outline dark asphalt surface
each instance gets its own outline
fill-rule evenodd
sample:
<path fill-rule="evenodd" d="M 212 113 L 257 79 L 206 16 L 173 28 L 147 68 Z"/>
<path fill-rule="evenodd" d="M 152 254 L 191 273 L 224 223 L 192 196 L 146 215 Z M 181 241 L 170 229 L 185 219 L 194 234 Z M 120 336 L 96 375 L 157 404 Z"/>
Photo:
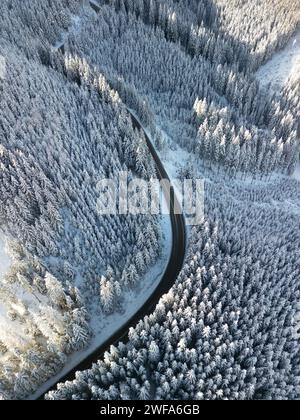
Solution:
<path fill-rule="evenodd" d="M 36 399 L 40 400 L 43 399 L 45 394 L 51 390 L 55 390 L 58 383 L 75 380 L 75 372 L 90 369 L 94 363 L 103 358 L 105 352 L 109 350 L 111 345 L 117 346 L 120 341 L 128 342 L 128 332 L 131 327 L 135 327 L 140 320 L 153 312 L 161 297 L 169 291 L 175 282 L 183 266 L 185 257 L 186 245 L 186 228 L 184 216 L 181 214 L 175 214 L 174 208 L 177 208 L 178 202 L 173 187 L 171 187 L 170 212 L 173 240 L 171 253 L 168 265 L 159 285 L 153 293 L 139 310 L 121 327 L 115 332 L 98 348 L 90 355 L 65 375 L 58 382 Z M 134 128 L 138 128 L 144 132 L 149 150 L 155 161 L 158 176 L 160 180 L 165 179 L 170 180 L 166 171 L 149 137 L 135 116 L 130 113 Z M 164 192 L 166 198 L 169 199 L 169 191 L 167 188 Z"/>

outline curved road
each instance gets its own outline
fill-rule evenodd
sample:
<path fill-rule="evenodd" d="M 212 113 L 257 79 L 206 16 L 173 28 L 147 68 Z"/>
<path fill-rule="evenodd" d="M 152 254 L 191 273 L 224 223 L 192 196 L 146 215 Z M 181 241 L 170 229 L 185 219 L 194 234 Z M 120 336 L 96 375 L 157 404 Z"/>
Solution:
<path fill-rule="evenodd" d="M 103 357 L 105 352 L 109 350 L 111 345 L 117 346 L 120 341 L 128 342 L 128 333 L 130 328 L 136 326 L 138 322 L 146 316 L 152 314 L 161 297 L 169 291 L 175 282 L 183 266 L 185 257 L 186 245 L 186 229 L 185 220 L 183 215 L 174 210 L 180 208 L 173 186 L 169 190 L 165 184 L 162 185 L 163 190 L 167 203 L 170 203 L 170 214 L 173 240 L 170 258 L 167 267 L 159 285 L 153 293 L 139 310 L 121 327 L 108 339 L 85 359 L 72 369 L 55 384 L 37 398 L 39 400 L 43 399 L 45 394 L 52 390 L 55 390 L 58 383 L 74 380 L 76 372 L 85 370 L 91 368 L 93 364 Z M 132 120 L 133 127 L 140 130 L 144 133 L 149 150 L 156 164 L 156 169 L 159 180 L 166 180 L 171 181 L 147 133 L 137 118 L 128 110 Z M 90 2 L 91 7 L 93 7 L 96 12 L 100 10 L 100 5 Z M 59 47 L 60 51 L 65 54 L 64 44 Z"/>
<path fill-rule="evenodd" d="M 43 399 L 45 394 L 51 390 L 55 390 L 58 383 L 74 380 L 76 372 L 85 370 L 91 368 L 93 364 L 103 357 L 105 352 L 109 350 L 111 345 L 117 346 L 120 341 L 128 342 L 128 332 L 131 327 L 135 327 L 140 320 L 153 312 L 161 297 L 169 291 L 175 282 L 183 266 L 185 257 L 186 245 L 186 231 L 185 220 L 183 214 L 176 214 L 175 209 L 180 208 L 173 187 L 170 190 L 163 184 L 163 191 L 167 201 L 170 202 L 170 214 L 172 229 L 173 240 L 171 253 L 168 265 L 159 285 L 153 293 L 135 315 L 132 317 L 107 340 L 89 356 L 66 374 L 54 385 L 50 388 L 37 399 Z M 170 180 L 166 171 L 149 137 L 136 117 L 129 111 L 134 128 L 138 129 L 143 131 L 146 138 L 148 148 L 155 162 L 158 178 L 161 180 Z"/>

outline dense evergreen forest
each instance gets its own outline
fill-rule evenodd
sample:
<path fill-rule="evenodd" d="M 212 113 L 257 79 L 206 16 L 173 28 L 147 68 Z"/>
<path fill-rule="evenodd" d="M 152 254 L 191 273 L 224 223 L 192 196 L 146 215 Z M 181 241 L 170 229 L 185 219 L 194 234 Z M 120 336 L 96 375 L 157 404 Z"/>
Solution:
<path fill-rule="evenodd" d="M 129 333 L 129 342 L 116 344 L 89 370 L 78 372 L 74 381 L 61 384 L 46 399 L 91 399 L 268 400 L 300 398 L 300 304 L 300 195 L 299 182 L 292 177 L 299 162 L 300 77 L 296 73 L 278 91 L 262 85 L 256 77 L 256 71 L 289 43 L 300 26 L 300 5 L 298 0 L 102 0 L 97 13 L 85 0 L 3 0 L 0 5 L 0 54 L 5 60 L 5 73 L 0 79 L 0 233 L 7 241 L 12 265 L 0 282 L 0 395 L 5 399 L 24 399 L 64 366 L 69 355 L 88 346 L 93 335 L 92 318 L 120 312 L 126 303 L 124 292 L 137 289 L 142 278 L 156 262 L 161 251 L 160 217 L 147 215 L 103 216 L 97 214 L 97 181 L 102 178 L 116 178 L 122 170 L 147 180 L 155 176 L 154 163 L 147 150 L 142 133 L 133 127 L 128 110 L 136 114 L 166 162 L 171 154 L 179 163 L 178 175 L 205 179 L 205 217 L 203 222 L 189 231 L 185 265 L 170 291 L 162 297 L 153 314 L 141 320 Z M 190 155 L 190 167 L 182 167 L 180 149 Z"/>

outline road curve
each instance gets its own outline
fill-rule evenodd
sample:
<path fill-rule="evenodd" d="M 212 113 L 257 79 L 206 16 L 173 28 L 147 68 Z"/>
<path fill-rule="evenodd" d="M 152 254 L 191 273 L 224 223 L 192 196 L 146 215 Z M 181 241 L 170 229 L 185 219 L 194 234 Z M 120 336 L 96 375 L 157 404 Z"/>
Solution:
<path fill-rule="evenodd" d="M 146 316 L 152 314 L 161 297 L 169 291 L 175 282 L 183 266 L 185 257 L 186 245 L 186 229 L 185 220 L 183 214 L 175 214 L 174 209 L 178 209 L 178 203 L 173 186 L 170 190 L 163 184 L 163 191 L 168 203 L 170 201 L 170 214 L 173 240 L 171 253 L 167 268 L 159 284 L 153 293 L 139 310 L 121 327 L 115 332 L 99 347 L 85 359 L 65 375 L 54 385 L 36 399 L 40 400 L 44 399 L 45 394 L 56 389 L 57 384 L 62 382 L 74 380 L 76 372 L 90 369 L 94 363 L 103 358 L 105 352 L 109 350 L 111 345 L 117 346 L 120 341 L 128 342 L 128 337 L 129 329 L 136 326 L 138 322 Z M 147 145 L 156 165 L 157 175 L 160 180 L 164 179 L 171 181 L 148 135 L 136 117 L 129 111 L 134 128 L 143 131 L 146 139 Z"/>

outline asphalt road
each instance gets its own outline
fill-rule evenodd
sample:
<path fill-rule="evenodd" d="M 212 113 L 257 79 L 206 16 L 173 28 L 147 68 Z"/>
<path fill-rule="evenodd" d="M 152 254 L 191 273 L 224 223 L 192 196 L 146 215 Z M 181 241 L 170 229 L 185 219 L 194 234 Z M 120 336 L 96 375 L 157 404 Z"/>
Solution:
<path fill-rule="evenodd" d="M 175 282 L 183 266 L 185 257 L 186 245 L 186 228 L 184 216 L 181 214 L 176 214 L 175 209 L 179 208 L 177 199 L 172 185 L 170 191 L 166 187 L 164 190 L 165 198 L 169 199 L 171 191 L 170 206 L 170 214 L 173 240 L 171 253 L 167 268 L 157 288 L 140 309 L 120 328 L 112 334 L 110 338 L 106 341 L 90 355 L 60 379 L 58 383 L 74 380 L 76 372 L 85 370 L 91 368 L 93 364 L 103 357 L 105 352 L 109 350 L 111 345 L 117 346 L 120 341 L 128 342 L 128 332 L 131 327 L 135 327 L 140 320 L 153 312 L 161 297 L 169 291 Z M 167 173 L 149 137 L 135 116 L 130 113 L 134 128 L 142 130 L 144 132 L 149 150 L 155 162 L 158 177 L 160 180 L 165 179 L 170 181 Z M 45 394 L 50 391 L 56 389 L 57 383 L 36 399 L 43 399 Z"/>

